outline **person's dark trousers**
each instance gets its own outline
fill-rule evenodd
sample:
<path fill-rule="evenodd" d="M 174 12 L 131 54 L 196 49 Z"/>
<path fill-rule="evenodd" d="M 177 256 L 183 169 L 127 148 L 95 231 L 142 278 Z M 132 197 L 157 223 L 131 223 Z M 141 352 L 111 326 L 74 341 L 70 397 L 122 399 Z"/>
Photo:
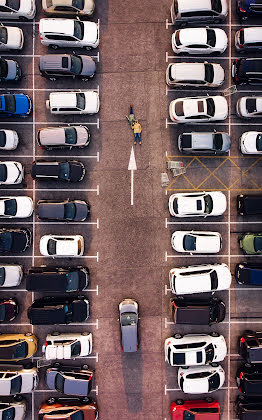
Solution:
<path fill-rule="evenodd" d="M 138 139 L 139 143 L 141 143 L 141 133 L 134 133 L 134 140 L 136 143 Z"/>
<path fill-rule="evenodd" d="M 133 111 L 132 106 L 130 106 L 130 109 L 129 114 L 134 114 Z"/>

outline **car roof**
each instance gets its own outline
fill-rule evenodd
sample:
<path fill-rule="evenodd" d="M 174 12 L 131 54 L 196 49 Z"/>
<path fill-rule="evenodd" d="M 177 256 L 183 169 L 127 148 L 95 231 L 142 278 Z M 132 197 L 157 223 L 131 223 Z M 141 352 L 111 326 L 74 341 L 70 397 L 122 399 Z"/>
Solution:
<path fill-rule="evenodd" d="M 43 70 L 66 70 L 70 69 L 71 63 L 71 58 L 70 54 L 49 54 L 45 55 L 40 56 L 40 69 Z"/>
<path fill-rule="evenodd" d="M 178 307 L 177 309 L 176 318 L 176 322 L 178 323 L 182 321 L 184 322 L 182 323 L 189 323 L 189 322 L 193 323 L 197 325 L 208 324 L 210 321 L 210 307 L 208 306 L 204 307 L 204 306 L 195 307 L 193 306 L 189 306 L 187 307 Z"/>
<path fill-rule="evenodd" d="M 77 99 L 76 93 L 78 92 L 51 92 L 49 98 L 51 99 L 50 100 L 51 107 L 57 107 L 57 108 L 61 107 L 65 107 L 69 105 L 71 107 L 77 106 L 76 105 L 76 97 Z"/>
<path fill-rule="evenodd" d="M 253 27 L 243 28 L 240 30 L 244 30 L 244 41 L 248 43 L 256 41 L 262 41 L 262 26 L 260 27 Z"/>
<path fill-rule="evenodd" d="M 241 60 L 241 69 L 243 72 L 250 73 L 262 73 L 262 58 L 247 58 Z"/>
<path fill-rule="evenodd" d="M 195 44 L 197 41 L 197 44 L 206 44 L 207 40 L 207 29 L 205 28 L 185 28 L 179 30 L 179 39 L 182 44 L 186 45 L 191 44 Z"/>
<path fill-rule="evenodd" d="M 174 80 L 204 80 L 205 78 L 205 67 L 204 63 L 173 63 L 171 66 L 171 75 Z"/>
<path fill-rule="evenodd" d="M 67 34 L 73 35 L 74 31 L 74 19 L 66 19 L 44 18 L 40 20 L 39 32 L 42 33 L 56 33 Z"/>
<path fill-rule="evenodd" d="M 53 6 L 72 6 L 72 2 L 73 4 L 72 0 L 51 0 Z"/>
<path fill-rule="evenodd" d="M 65 128 L 63 127 L 52 127 L 54 128 L 43 129 L 39 131 L 39 139 L 41 143 L 41 145 L 49 145 L 50 143 L 50 136 L 52 140 L 52 144 L 64 144 L 65 142 Z"/>
<path fill-rule="evenodd" d="M 196 2 L 197 1 L 187 0 L 180 0 L 178 3 L 178 7 L 180 12 L 186 12 L 202 10 L 211 10 L 211 1 L 209 0 L 199 0 Z"/>

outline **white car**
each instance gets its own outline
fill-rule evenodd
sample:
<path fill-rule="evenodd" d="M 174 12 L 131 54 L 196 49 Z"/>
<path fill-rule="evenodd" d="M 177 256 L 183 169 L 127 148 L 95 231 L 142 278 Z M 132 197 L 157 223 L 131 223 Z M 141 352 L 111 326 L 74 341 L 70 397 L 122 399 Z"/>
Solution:
<path fill-rule="evenodd" d="M 226 119 L 228 115 L 228 106 L 227 101 L 224 96 L 217 95 L 215 96 L 194 97 L 178 98 L 172 101 L 169 106 L 169 114 L 170 118 L 173 122 L 180 123 L 197 123 L 217 121 L 221 121 Z"/>
<path fill-rule="evenodd" d="M 0 19 L 17 19 L 25 21 L 30 20 L 32 20 L 35 16 L 36 12 L 36 8 L 35 1 L 33 0 L 18 0 L 14 1 L 6 0 L 1 0 L 0 15 Z"/>
<path fill-rule="evenodd" d="M 82 256 L 84 252 L 84 240 L 83 236 L 79 235 L 43 235 L 40 240 L 40 251 L 41 255 L 46 256 L 62 256 L 67 257 Z"/>
<path fill-rule="evenodd" d="M 0 287 L 5 287 L 9 288 L 10 287 L 14 287 L 20 285 L 23 275 L 23 270 L 22 266 L 18 265 L 7 264 L 3 265 L 4 264 L 0 265 Z"/>
<path fill-rule="evenodd" d="M 24 420 L 27 408 L 27 403 L 25 399 L 20 395 L 16 395 L 18 396 L 10 397 L 4 397 L 6 398 L 1 397 L 0 404 L 1 404 L 0 409 L 0 417 L 2 420 L 6 419 L 7 420 Z M 12 414 L 12 417 L 10 417 L 10 414 Z"/>
<path fill-rule="evenodd" d="M 46 338 L 46 344 L 42 348 L 42 352 L 44 353 L 47 360 L 58 359 L 74 359 L 78 357 L 82 357 L 87 356 L 92 353 L 92 334 L 87 332 L 79 333 L 63 333 L 53 332 L 55 333 L 48 334 Z"/>
<path fill-rule="evenodd" d="M 18 196 L 16 197 L 0 197 L 0 217 L 4 217 L 11 218 L 15 217 L 20 218 L 26 218 L 31 216 L 33 212 L 33 201 L 30 197 L 24 196 Z"/>
<path fill-rule="evenodd" d="M 24 169 L 21 163 L 13 161 L 7 161 L 3 162 L 0 162 L 0 184 L 4 184 L 8 185 L 15 184 L 19 184 L 23 181 L 24 175 Z"/>
<path fill-rule="evenodd" d="M 219 64 L 205 62 L 203 63 L 188 63 L 183 62 L 179 63 L 172 63 L 168 65 L 166 72 L 166 82 L 168 86 L 175 87 L 185 86 L 200 87 L 212 87 L 212 88 L 221 86 L 224 82 L 225 78 L 225 73 L 223 67 Z"/>
<path fill-rule="evenodd" d="M 219 362 L 225 359 L 227 352 L 227 348 L 225 338 L 221 335 L 215 332 L 208 334 L 188 334 L 183 336 L 177 333 L 173 336 L 166 339 L 164 347 L 165 351 L 165 360 L 172 366 L 195 366 L 208 364 L 214 362 Z"/>
<path fill-rule="evenodd" d="M 258 97 L 252 96 L 242 97 L 237 101 L 236 110 L 238 116 L 243 118 L 247 118 L 262 117 L 262 96 Z"/>
<path fill-rule="evenodd" d="M 226 50 L 228 43 L 228 39 L 226 34 L 224 30 L 217 28 L 185 28 L 176 30 L 172 35 L 172 48 L 175 54 L 179 54 L 183 53 L 194 54 L 198 54 L 202 55 L 214 53 L 222 53 Z"/>
<path fill-rule="evenodd" d="M 30 393 L 37 387 L 38 381 L 37 368 L 31 368 L 27 369 L 22 365 L 12 365 L 4 364 L 0 366 L 0 393 L 2 396 L 15 395 L 21 393 Z"/>
<path fill-rule="evenodd" d="M 169 273 L 169 279 L 171 292 L 177 295 L 184 295 L 189 294 L 211 292 L 213 293 L 218 290 L 226 290 L 230 287 L 232 279 L 231 272 L 226 264 L 222 263 L 223 264 L 209 264 L 176 268 L 171 269 Z"/>
<path fill-rule="evenodd" d="M 17 132 L 13 130 L 0 129 L 0 150 L 13 150 L 17 148 L 19 142 L 19 138 Z"/>
<path fill-rule="evenodd" d="M 0 51 L 9 50 L 20 50 L 23 48 L 24 40 L 23 30 L 17 27 L 13 27 L 0 25 Z"/>
<path fill-rule="evenodd" d="M 42 18 L 39 23 L 39 32 L 41 43 L 46 46 L 50 46 L 54 48 L 62 47 L 87 48 L 85 49 L 97 48 L 99 44 L 99 26 L 96 22 L 81 21 L 78 19 L 47 18 L 46 18 Z"/>
<path fill-rule="evenodd" d="M 172 235 L 171 240 L 171 244 L 174 250 L 178 252 L 184 252 L 192 254 L 200 254 L 217 253 L 221 250 L 222 246 L 222 238 L 220 232 L 204 231 L 175 231 Z"/>
<path fill-rule="evenodd" d="M 180 217 L 194 217 L 201 216 L 205 217 L 210 216 L 217 216 L 221 215 L 226 211 L 227 205 L 226 196 L 222 192 L 218 191 L 211 191 L 213 192 L 180 193 L 172 194 L 169 199 L 169 211 L 171 216 Z"/>
<path fill-rule="evenodd" d="M 73 92 L 51 92 L 49 96 L 49 100 L 46 101 L 46 108 L 53 114 L 62 114 L 66 115 L 81 114 L 94 114 L 98 112 L 100 104 L 99 97 L 99 93 L 95 90 L 88 90 Z"/>
<path fill-rule="evenodd" d="M 213 392 L 217 390 L 223 386 L 225 379 L 225 373 L 222 367 L 216 363 L 210 365 L 201 366 L 185 368 L 180 367 L 178 370 L 178 383 L 179 387 L 183 392 L 191 394 L 200 394 Z"/>
<path fill-rule="evenodd" d="M 248 131 L 250 132 L 245 132 L 241 135 L 240 140 L 240 149 L 243 154 L 262 154 L 262 132 L 252 131 Z"/>

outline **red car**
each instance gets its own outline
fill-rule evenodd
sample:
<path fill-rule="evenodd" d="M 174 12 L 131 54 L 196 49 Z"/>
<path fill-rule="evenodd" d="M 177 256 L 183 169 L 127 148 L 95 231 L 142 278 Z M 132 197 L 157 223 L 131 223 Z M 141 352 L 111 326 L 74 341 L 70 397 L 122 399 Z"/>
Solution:
<path fill-rule="evenodd" d="M 204 400 L 189 400 L 185 401 L 181 399 L 176 400 L 175 402 L 171 403 L 170 409 L 171 415 L 171 420 L 182 420 L 186 418 L 194 420 L 219 420 L 221 411 L 220 412 L 220 407 L 219 402 L 209 397 Z"/>

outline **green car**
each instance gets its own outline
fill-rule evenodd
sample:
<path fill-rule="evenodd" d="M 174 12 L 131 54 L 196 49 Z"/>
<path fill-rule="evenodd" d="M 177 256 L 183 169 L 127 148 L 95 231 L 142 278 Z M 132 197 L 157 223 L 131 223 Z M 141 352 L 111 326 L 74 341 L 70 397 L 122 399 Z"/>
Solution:
<path fill-rule="evenodd" d="M 240 237 L 239 242 L 240 246 L 245 254 L 262 254 L 262 233 L 245 233 Z"/>

